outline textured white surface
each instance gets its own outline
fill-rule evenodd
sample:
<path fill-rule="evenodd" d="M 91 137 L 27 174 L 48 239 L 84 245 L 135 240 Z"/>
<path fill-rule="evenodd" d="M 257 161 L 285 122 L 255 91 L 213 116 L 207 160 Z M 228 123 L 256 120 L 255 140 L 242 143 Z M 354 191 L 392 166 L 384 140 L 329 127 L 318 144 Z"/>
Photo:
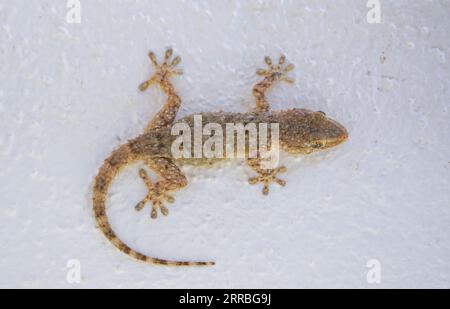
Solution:
<path fill-rule="evenodd" d="M 367 9 L 365 0 L 219 1 L 100 1 L 82 1 L 82 24 L 67 24 L 65 17 L 67 10 L 65 1 L 0 1 L 0 66 L 0 287 L 381 287 L 450 287 L 450 132 L 449 1 L 381 1 L 383 24 L 369 24 L 366 20 Z M 174 259 L 212 259 L 218 263 L 214 268 L 171 269 L 138 263 L 115 250 L 94 227 L 90 201 L 92 180 L 105 157 L 118 145 L 140 133 L 165 100 L 162 94 L 154 89 L 141 95 L 136 87 L 151 73 L 146 51 L 153 48 L 160 55 L 168 45 L 182 56 L 185 75 L 174 83 L 185 101 L 179 115 L 215 110 L 244 111 L 252 107 L 251 87 L 256 82 L 255 69 L 262 66 L 263 56 L 284 53 L 296 66 L 296 86 L 277 85 L 269 95 L 274 109 L 301 107 L 325 111 L 348 128 L 351 140 L 335 150 L 301 159 L 282 158 L 289 170 L 283 177 L 288 183 L 286 188 L 273 187 L 268 199 L 260 195 L 261 188 L 246 184 L 251 171 L 237 163 L 210 169 L 185 168 L 191 185 L 178 193 L 169 217 L 150 222 L 149 212 L 135 213 L 132 206 L 147 192 L 137 174 L 138 165 L 129 168 L 117 179 L 110 192 L 109 213 L 116 231 L 127 243 L 149 254 Z M 66 283 L 67 260 L 79 259 L 83 278 L 79 285 Z M 381 264 L 381 284 L 368 284 L 366 261 L 377 258 Z"/>

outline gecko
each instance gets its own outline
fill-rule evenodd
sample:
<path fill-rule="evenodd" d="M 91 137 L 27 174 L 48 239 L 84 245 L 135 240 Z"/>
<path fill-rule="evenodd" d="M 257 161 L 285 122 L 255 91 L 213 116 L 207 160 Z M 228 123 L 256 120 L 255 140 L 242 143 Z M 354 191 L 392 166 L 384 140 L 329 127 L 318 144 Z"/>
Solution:
<path fill-rule="evenodd" d="M 214 265 L 214 262 L 189 261 L 174 261 L 149 256 L 131 248 L 118 237 L 110 225 L 106 212 L 106 205 L 108 190 L 112 182 L 122 169 L 135 162 L 143 162 L 147 168 L 155 172 L 158 178 L 156 181 L 152 180 L 144 168 L 139 169 L 139 174 L 148 189 L 148 193 L 135 207 L 135 211 L 141 211 L 147 204 L 151 204 L 150 218 L 157 219 L 159 211 L 162 215 L 168 216 L 166 202 L 173 203 L 174 199 L 171 193 L 186 187 L 189 182 L 179 167 L 185 164 L 196 165 L 211 165 L 222 158 L 174 158 L 171 146 L 176 137 L 171 132 L 172 126 L 178 123 L 185 123 L 192 128 L 194 127 L 193 115 L 175 120 L 182 101 L 171 81 L 172 77 L 183 74 L 182 70 L 176 68 L 182 59 L 178 56 L 174 57 L 172 48 L 168 48 L 165 52 L 163 60 L 158 62 L 155 52 L 149 52 L 148 57 L 155 70 L 150 78 L 138 86 L 140 91 L 144 91 L 153 85 L 158 86 L 168 97 L 162 108 L 150 121 L 142 134 L 115 149 L 104 162 L 95 178 L 92 191 L 93 210 L 97 226 L 110 242 L 122 252 L 138 260 L 151 264 L 173 266 L 203 266 Z M 227 123 L 279 123 L 279 149 L 290 155 L 305 155 L 337 146 L 348 139 L 348 133 L 344 126 L 329 117 L 323 112 L 297 108 L 279 111 L 272 111 L 266 96 L 267 91 L 277 82 L 294 83 L 292 79 L 286 75 L 295 68 L 293 64 L 286 64 L 286 58 L 283 54 L 275 64 L 269 57 L 264 57 L 267 69 L 258 69 L 256 73 L 263 79 L 255 85 L 252 91 L 257 107 L 246 113 L 216 112 L 201 113 L 203 121 L 207 123 L 215 123 L 223 126 Z M 282 166 L 271 169 L 261 169 L 261 156 L 249 157 L 248 152 L 244 160 L 257 175 L 249 179 L 249 183 L 253 185 L 259 183 L 263 185 L 262 193 L 266 196 L 269 192 L 269 185 L 273 183 L 285 186 L 286 182 L 278 177 L 278 174 L 286 172 L 286 167 Z"/>

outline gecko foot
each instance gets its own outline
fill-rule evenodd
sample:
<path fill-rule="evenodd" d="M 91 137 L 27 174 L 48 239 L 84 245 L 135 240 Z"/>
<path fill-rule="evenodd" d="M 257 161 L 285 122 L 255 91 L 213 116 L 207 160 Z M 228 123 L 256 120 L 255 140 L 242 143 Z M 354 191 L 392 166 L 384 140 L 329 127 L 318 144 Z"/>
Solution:
<path fill-rule="evenodd" d="M 263 183 L 263 188 L 262 192 L 265 196 L 269 194 L 269 185 L 273 182 L 275 182 L 282 186 L 286 186 L 286 181 L 282 180 L 277 177 L 278 173 L 282 173 L 286 172 L 286 167 L 282 166 L 275 169 L 269 170 L 265 170 L 259 169 L 255 171 L 258 173 L 258 176 L 250 178 L 249 181 L 250 184 L 254 185 L 258 183 Z"/>
<path fill-rule="evenodd" d="M 172 196 L 166 193 L 165 184 L 162 180 L 155 183 L 151 181 L 147 173 L 144 169 L 140 169 L 139 175 L 144 181 L 149 190 L 147 196 L 135 206 L 135 210 L 139 211 L 143 209 L 147 203 L 152 203 L 151 218 L 156 219 L 158 215 L 158 208 L 164 216 L 168 216 L 168 209 L 164 206 L 164 202 L 172 203 L 176 200 Z"/>
<path fill-rule="evenodd" d="M 165 53 L 163 62 L 159 65 L 158 63 L 156 55 L 154 52 L 149 52 L 148 56 L 155 69 L 154 74 L 146 81 L 140 84 L 139 89 L 144 92 L 148 87 L 154 83 L 159 83 L 167 79 L 172 76 L 177 75 L 182 75 L 183 71 L 179 69 L 174 69 L 181 61 L 181 57 L 177 56 L 172 59 L 173 53 L 173 48 L 168 48 Z"/>
<path fill-rule="evenodd" d="M 286 58 L 283 54 L 279 59 L 278 64 L 274 65 L 271 59 L 267 56 L 266 56 L 264 60 L 268 67 L 268 69 L 259 69 L 257 70 L 257 74 L 264 77 L 271 77 L 278 80 L 286 82 L 291 84 L 294 83 L 294 80 L 290 78 L 286 77 L 286 74 L 294 69 L 294 65 L 292 64 L 285 65 L 286 59 Z"/>

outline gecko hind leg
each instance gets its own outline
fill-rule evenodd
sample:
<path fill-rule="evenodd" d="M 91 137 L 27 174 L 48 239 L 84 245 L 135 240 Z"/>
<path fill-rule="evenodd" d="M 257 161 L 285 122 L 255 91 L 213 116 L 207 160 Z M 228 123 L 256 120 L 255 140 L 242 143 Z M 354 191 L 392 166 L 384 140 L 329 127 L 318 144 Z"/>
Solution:
<path fill-rule="evenodd" d="M 265 78 L 262 81 L 255 85 L 253 89 L 253 95 L 256 101 L 256 110 L 265 112 L 268 111 L 270 107 L 268 102 L 266 98 L 266 92 L 271 88 L 274 83 L 278 81 L 282 81 L 286 82 L 290 84 L 294 83 L 294 80 L 286 76 L 288 72 L 292 71 L 294 69 L 294 65 L 292 64 L 285 65 L 286 57 L 284 55 L 280 56 L 280 57 L 277 65 L 274 65 L 271 59 L 266 56 L 264 60 L 268 68 L 266 69 L 258 69 L 256 74 Z"/>
<path fill-rule="evenodd" d="M 184 71 L 174 68 L 182 61 L 179 56 L 172 58 L 173 54 L 173 50 L 169 48 L 165 51 L 164 59 L 160 65 L 154 52 L 150 52 L 148 56 L 155 69 L 155 71 L 151 77 L 146 81 L 140 84 L 139 90 L 144 91 L 153 84 L 157 84 L 167 96 L 167 100 L 162 108 L 151 120 L 145 129 L 146 132 L 173 124 L 177 113 L 181 105 L 181 99 L 170 81 L 170 77 L 177 75 L 182 75 Z"/>
<path fill-rule="evenodd" d="M 179 169 L 170 159 L 160 158 L 155 159 L 147 160 L 147 165 L 159 175 L 162 179 L 158 181 L 154 182 L 151 180 L 145 169 L 140 169 L 139 174 L 148 188 L 148 192 L 144 199 L 139 202 L 135 207 L 135 211 L 141 211 L 147 203 L 152 203 L 151 216 L 152 220 L 158 218 L 158 210 L 165 216 L 167 216 L 169 212 L 164 202 L 173 203 L 176 199 L 171 195 L 168 192 L 180 189 L 187 185 L 187 181 L 185 177 Z"/>
<path fill-rule="evenodd" d="M 136 211 L 140 211 L 144 208 L 147 203 L 152 203 L 151 218 L 156 219 L 158 215 L 157 209 L 159 209 L 163 215 L 168 216 L 168 209 L 164 205 L 164 200 L 170 203 L 174 203 L 174 198 L 166 193 L 164 189 L 163 184 L 159 182 L 154 183 L 149 177 L 147 173 L 144 169 L 140 169 L 139 176 L 142 178 L 148 189 L 148 192 L 145 198 L 136 205 L 135 208 Z"/>
<path fill-rule="evenodd" d="M 259 159 L 248 159 L 247 162 L 250 167 L 256 172 L 257 172 L 258 176 L 253 177 L 248 180 L 251 185 L 254 185 L 259 183 L 263 183 L 263 188 L 262 192 L 265 196 L 269 194 L 269 186 L 272 182 L 276 182 L 278 184 L 282 186 L 286 186 L 286 181 L 283 180 L 277 177 L 279 173 L 283 173 L 287 170 L 285 166 L 281 166 L 274 169 L 265 169 L 261 168 Z"/>
<path fill-rule="evenodd" d="M 140 84 L 139 90 L 144 91 L 150 86 L 155 83 L 159 84 L 171 77 L 175 75 L 182 75 L 183 71 L 179 69 L 174 69 L 181 61 L 181 57 L 177 56 L 170 61 L 173 55 L 173 48 L 168 48 L 165 53 L 163 62 L 159 65 L 156 54 L 154 52 L 150 51 L 148 55 L 150 61 L 155 69 L 155 71 L 151 77 L 147 80 Z"/>

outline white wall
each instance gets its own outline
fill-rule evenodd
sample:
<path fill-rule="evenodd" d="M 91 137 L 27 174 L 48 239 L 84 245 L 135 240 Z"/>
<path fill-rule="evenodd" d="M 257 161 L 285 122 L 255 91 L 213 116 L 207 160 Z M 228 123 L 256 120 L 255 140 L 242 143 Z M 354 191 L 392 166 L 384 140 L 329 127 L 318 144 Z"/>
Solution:
<path fill-rule="evenodd" d="M 292 287 L 450 287 L 450 150 L 449 1 L 381 1 L 382 24 L 368 24 L 366 0 L 206 1 L 82 0 L 81 24 L 68 24 L 66 1 L 0 1 L 0 66 L 0 287 Z M 296 86 L 277 85 L 269 96 L 274 109 L 301 107 L 323 111 L 345 125 L 351 134 L 349 142 L 334 150 L 302 159 L 282 158 L 289 170 L 283 177 L 289 184 L 284 188 L 273 187 L 269 198 L 260 194 L 261 188 L 246 184 L 251 171 L 242 164 L 228 164 L 209 169 L 184 168 L 191 184 L 177 195 L 169 217 L 151 222 L 148 209 L 136 214 L 132 207 L 147 193 L 137 173 L 139 164 L 129 168 L 118 178 L 110 192 L 109 213 L 117 233 L 132 246 L 151 255 L 176 259 L 213 259 L 218 263 L 214 268 L 170 269 L 138 263 L 115 250 L 95 228 L 91 211 L 91 183 L 100 165 L 112 149 L 140 133 L 165 100 L 155 88 L 141 95 L 136 88 L 151 72 L 146 55 L 151 48 L 161 55 L 168 45 L 182 56 L 185 75 L 174 83 L 185 101 L 179 116 L 204 111 L 245 111 L 254 105 L 250 89 L 258 79 L 254 74 L 266 54 L 276 57 L 283 52 L 296 66 Z M 76 258 L 81 264 L 81 284 L 68 284 L 66 262 Z M 368 284 L 366 262 L 377 258 L 381 267 L 381 284 Z"/>

